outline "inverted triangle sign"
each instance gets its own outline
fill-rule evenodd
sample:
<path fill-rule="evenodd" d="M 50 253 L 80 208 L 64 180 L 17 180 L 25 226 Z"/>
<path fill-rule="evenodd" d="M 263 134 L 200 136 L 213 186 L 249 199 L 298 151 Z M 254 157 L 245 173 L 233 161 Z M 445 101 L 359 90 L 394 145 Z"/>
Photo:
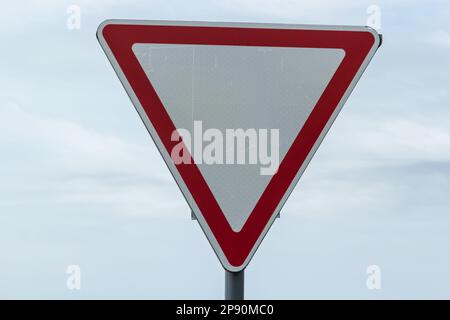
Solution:
<path fill-rule="evenodd" d="M 355 85 L 380 44 L 380 37 L 374 30 L 366 27 L 348 27 L 215 23 L 108 20 L 100 25 L 97 35 L 100 43 L 144 123 L 223 266 L 230 271 L 239 271 L 246 267 Z M 260 163 L 231 163 L 227 147 L 218 154 L 214 149 L 215 163 L 202 159 L 204 143 L 198 137 L 207 137 L 207 132 L 219 134 L 228 130 L 240 130 L 250 134 L 245 138 L 261 139 L 253 151 L 264 160 Z M 175 162 L 171 152 L 182 145 L 190 162 Z M 265 150 L 260 143 L 263 138 L 271 141 Z M 228 137 L 225 133 L 219 140 L 225 145 Z M 188 137 L 181 134 L 181 129 L 193 134 Z M 251 150 L 246 150 L 243 157 L 248 160 Z"/>

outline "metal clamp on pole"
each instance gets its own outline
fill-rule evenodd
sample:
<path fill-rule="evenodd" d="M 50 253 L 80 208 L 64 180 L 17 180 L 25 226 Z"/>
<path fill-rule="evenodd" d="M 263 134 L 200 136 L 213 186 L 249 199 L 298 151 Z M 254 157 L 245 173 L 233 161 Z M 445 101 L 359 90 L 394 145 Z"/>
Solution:
<path fill-rule="evenodd" d="M 225 300 L 244 300 L 244 270 L 237 272 L 231 272 L 225 269 Z"/>

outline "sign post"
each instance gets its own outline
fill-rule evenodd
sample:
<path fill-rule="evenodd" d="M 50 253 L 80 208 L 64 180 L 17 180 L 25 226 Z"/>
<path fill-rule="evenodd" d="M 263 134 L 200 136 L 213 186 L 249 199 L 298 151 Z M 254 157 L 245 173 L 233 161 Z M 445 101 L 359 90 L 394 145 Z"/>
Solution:
<path fill-rule="evenodd" d="M 97 36 L 102 47 L 203 231 L 225 270 L 225 294 L 227 299 L 243 299 L 244 271 L 274 221 L 381 43 L 380 35 L 370 27 L 229 23 L 119 20 L 107 20 L 98 27 Z"/>
<path fill-rule="evenodd" d="M 244 300 L 244 275 L 245 269 L 242 270 L 237 272 L 231 272 L 225 269 L 225 300 Z"/>

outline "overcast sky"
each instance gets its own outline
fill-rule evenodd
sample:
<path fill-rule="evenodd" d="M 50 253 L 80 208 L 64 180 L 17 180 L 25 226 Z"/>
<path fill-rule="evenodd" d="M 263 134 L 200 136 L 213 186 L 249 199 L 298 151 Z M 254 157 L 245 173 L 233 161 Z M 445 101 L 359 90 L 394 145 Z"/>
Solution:
<path fill-rule="evenodd" d="M 99 45 L 95 35 L 98 24 L 108 18 L 364 25 L 368 19 L 367 8 L 374 3 L 381 9 L 381 29 L 383 45 L 368 68 L 273 226 L 246 271 L 246 298 L 450 298 L 450 61 L 450 4 L 446 1 L 339 1 L 335 0 L 303 1 L 237 0 L 225 1 L 33 0 L 3 4 L 0 13 L 0 87 L 0 298 L 223 298 L 224 272 L 197 223 L 190 220 L 190 210 Z M 382 272 L 382 290 L 367 290 L 366 267 L 378 264 Z M 81 266 L 81 290 L 68 290 L 66 268 L 73 264 Z M 73 4 L 81 8 L 81 29 L 67 29 L 67 8 Z"/>

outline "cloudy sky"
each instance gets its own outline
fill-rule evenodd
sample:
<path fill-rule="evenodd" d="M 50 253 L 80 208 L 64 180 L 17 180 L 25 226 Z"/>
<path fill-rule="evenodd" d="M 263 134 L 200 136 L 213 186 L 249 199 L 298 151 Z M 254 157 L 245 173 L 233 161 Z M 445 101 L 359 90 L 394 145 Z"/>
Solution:
<path fill-rule="evenodd" d="M 197 223 L 190 220 L 190 211 L 99 45 L 95 35 L 98 24 L 108 18 L 176 20 L 268 22 L 311 24 L 365 25 L 369 16 L 367 10 L 370 5 L 379 5 L 384 41 L 304 175 L 246 271 L 246 297 L 255 299 L 278 298 L 450 298 L 450 61 L 450 4 L 446 1 L 344 1 L 330 0 L 308 1 L 243 0 L 217 1 L 33 0 L 3 4 L 0 12 L 1 36 L 0 71 L 0 298 L 223 298 L 224 272 Z M 81 290 L 68 290 L 66 268 L 70 265 L 81 266 Z M 381 269 L 381 290 L 367 290 L 368 265 L 378 265 Z M 80 6 L 82 28 L 71 30 L 67 27 L 68 9 L 72 5 Z"/>

